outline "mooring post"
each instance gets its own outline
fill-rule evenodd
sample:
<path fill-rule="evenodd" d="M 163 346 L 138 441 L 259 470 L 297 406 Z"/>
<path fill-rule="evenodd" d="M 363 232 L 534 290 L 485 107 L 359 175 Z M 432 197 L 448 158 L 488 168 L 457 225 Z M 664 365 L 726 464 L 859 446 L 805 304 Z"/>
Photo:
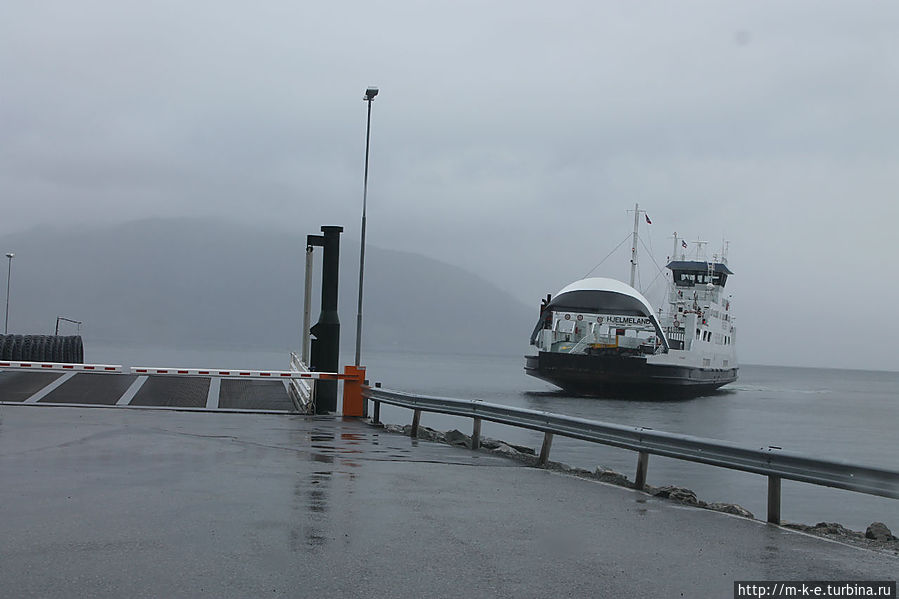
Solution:
<path fill-rule="evenodd" d="M 319 320 L 310 330 L 314 338 L 311 343 L 310 367 L 320 372 L 337 372 L 339 367 L 339 348 L 340 326 L 338 311 L 339 252 L 340 233 L 344 230 L 339 226 L 321 226 L 323 235 L 307 235 L 307 245 L 324 247 L 323 260 L 321 294 L 321 312 Z M 320 380 L 317 384 L 317 399 L 315 409 L 317 414 L 336 412 L 338 380 Z"/>
<path fill-rule="evenodd" d="M 480 442 L 481 420 L 480 418 L 473 418 L 473 426 L 471 438 L 471 449 L 476 450 L 480 448 Z"/>
<path fill-rule="evenodd" d="M 646 482 L 648 466 L 649 453 L 640 451 L 638 454 L 637 468 L 635 476 L 634 488 L 640 490 L 644 489 Z"/>
<path fill-rule="evenodd" d="M 413 415 L 413 420 L 410 435 L 413 438 L 417 438 L 418 434 L 421 413 L 421 409 L 415 409 Z"/>
<path fill-rule="evenodd" d="M 545 432 L 543 441 L 540 453 L 538 460 L 538 466 L 544 467 L 547 465 L 552 443 L 553 437 L 553 433 Z"/>
<path fill-rule="evenodd" d="M 767 522 L 780 525 L 781 521 L 781 477 L 774 475 L 768 475 L 768 505 Z"/>

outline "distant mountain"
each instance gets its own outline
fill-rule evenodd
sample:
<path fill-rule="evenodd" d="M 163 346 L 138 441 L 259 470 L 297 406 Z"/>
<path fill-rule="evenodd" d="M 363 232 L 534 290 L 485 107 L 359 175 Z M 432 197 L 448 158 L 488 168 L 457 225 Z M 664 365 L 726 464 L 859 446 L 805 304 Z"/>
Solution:
<path fill-rule="evenodd" d="M 91 342 L 171 347 L 287 350 L 299 346 L 306 233 L 319 234 L 319 225 L 298 226 L 296 235 L 226 222 L 195 219 L 153 219 L 92 228 L 42 228 L 0 238 L 0 249 L 14 252 L 9 333 L 52 333 L 57 315 L 84 321 L 82 332 L 88 355 Z M 519 353 L 525 348 L 535 312 L 483 279 L 460 268 L 415 254 L 367 247 L 363 347 L 375 349 L 389 348 L 440 353 Z M 352 348 L 354 342 L 358 275 L 358 242 L 344 237 L 341 247 L 340 311 L 343 348 Z M 313 325 L 319 315 L 319 291 L 313 297 Z M 316 249 L 315 279 L 321 275 L 321 249 Z M 71 324 L 63 329 L 71 335 Z"/>

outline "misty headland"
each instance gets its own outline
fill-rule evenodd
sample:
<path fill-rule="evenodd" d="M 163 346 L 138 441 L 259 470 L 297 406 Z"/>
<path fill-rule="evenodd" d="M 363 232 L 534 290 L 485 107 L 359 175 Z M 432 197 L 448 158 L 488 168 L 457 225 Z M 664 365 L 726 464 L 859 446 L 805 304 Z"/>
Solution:
<path fill-rule="evenodd" d="M 2 238 L 3 247 L 16 248 L 10 311 L 10 333 L 35 334 L 53 333 L 58 315 L 84 322 L 81 329 L 89 359 L 91 343 L 181 348 L 285 351 L 298 348 L 301 328 L 306 234 L 319 234 L 319 223 L 298 224 L 294 235 L 281 229 L 199 218 L 157 218 L 91 227 L 44 226 Z M 364 348 L 445 353 L 506 354 L 524 352 L 536 312 L 490 282 L 460 268 L 424 256 L 367 245 L 364 297 Z M 341 275 L 339 295 L 342 347 L 351 347 L 355 334 L 359 241 L 341 236 Z M 316 251 L 312 322 L 318 319 L 321 250 Z M 74 334 L 74 325 L 63 323 L 60 334 Z"/>

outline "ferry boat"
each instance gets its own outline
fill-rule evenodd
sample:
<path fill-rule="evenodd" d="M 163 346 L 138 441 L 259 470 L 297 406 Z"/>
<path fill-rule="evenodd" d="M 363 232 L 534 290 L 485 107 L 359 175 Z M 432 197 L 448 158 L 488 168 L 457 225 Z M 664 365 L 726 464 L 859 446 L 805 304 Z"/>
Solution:
<path fill-rule="evenodd" d="M 727 265 L 726 248 L 709 260 L 700 256 L 706 242 L 698 241 L 696 255 L 688 257 L 686 241 L 674 235 L 675 250 L 666 266 L 670 274 L 667 296 L 667 309 L 654 310 L 649 301 L 633 287 L 637 261 L 636 249 L 640 209 L 636 208 L 630 285 L 613 279 L 596 277 L 576 281 L 542 301 L 539 318 L 529 340 L 538 353 L 526 356 L 525 373 L 549 382 L 571 393 L 581 395 L 608 396 L 640 394 L 654 398 L 703 394 L 738 379 L 738 366 L 735 348 L 736 332 L 730 298 L 725 291 L 728 277 L 734 274 Z"/>

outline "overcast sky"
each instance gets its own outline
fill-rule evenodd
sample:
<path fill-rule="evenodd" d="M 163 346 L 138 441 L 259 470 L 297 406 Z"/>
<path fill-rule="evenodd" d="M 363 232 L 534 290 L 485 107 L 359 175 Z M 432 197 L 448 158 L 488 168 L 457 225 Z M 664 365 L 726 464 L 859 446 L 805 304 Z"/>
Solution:
<path fill-rule="evenodd" d="M 670 252 L 672 233 L 709 240 L 714 251 L 728 238 L 739 349 L 743 361 L 899 370 L 895 230 L 899 221 L 899 5 L 894 1 L 598 2 L 414 2 L 126 2 L 4 2 L 0 11 L 0 235 L 50 223 L 118 222 L 147 216 L 208 215 L 312 233 L 322 224 L 342 224 L 353 238 L 359 235 L 367 85 L 382 88 L 374 103 L 367 240 L 381 247 L 418 252 L 474 271 L 530 305 L 586 273 L 630 233 L 634 202 L 647 210 L 654 224 L 641 230 L 660 265 Z M 629 244 L 593 274 L 627 280 Z M 642 247 L 641 283 L 652 281 L 657 269 Z"/>

